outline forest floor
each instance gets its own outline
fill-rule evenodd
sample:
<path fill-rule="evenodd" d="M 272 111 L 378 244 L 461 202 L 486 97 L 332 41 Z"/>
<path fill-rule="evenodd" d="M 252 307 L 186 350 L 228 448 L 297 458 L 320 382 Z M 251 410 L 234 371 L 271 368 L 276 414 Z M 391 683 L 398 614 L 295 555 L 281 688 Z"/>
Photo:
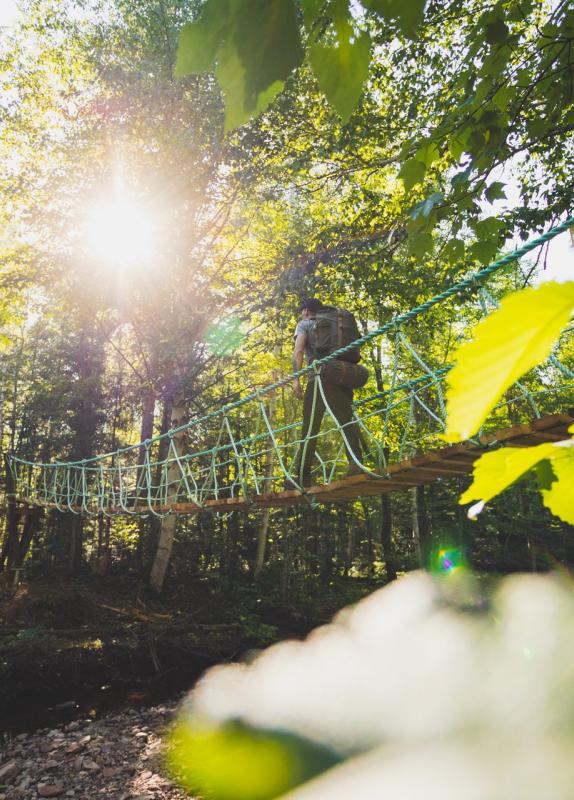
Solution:
<path fill-rule="evenodd" d="M 198 577 L 159 598 L 148 593 L 137 579 L 121 574 L 101 578 L 88 574 L 73 580 L 62 575 L 29 578 L 26 582 L 0 596 L 0 742 L 43 727 L 48 729 L 86 719 L 97 720 L 105 715 L 129 708 L 140 714 L 146 706 L 164 704 L 190 689 L 202 672 L 213 664 L 239 659 L 250 650 L 259 649 L 283 638 L 302 638 L 314 627 L 329 620 L 333 613 L 376 588 L 372 584 L 354 579 L 316 580 L 308 577 L 298 586 L 291 586 L 289 599 L 282 598 L 272 575 L 267 586 L 246 581 L 229 583 L 218 576 Z"/>
<path fill-rule="evenodd" d="M 75 721 L 52 729 L 44 728 L 33 734 L 20 734 L 6 741 L 0 748 L 0 800 L 35 800 L 40 797 L 116 800 L 182 800 L 189 797 L 173 783 L 164 766 L 163 759 L 170 722 L 173 717 L 175 704 L 169 703 L 137 711 L 132 709 L 94 721 L 89 718 Z"/>

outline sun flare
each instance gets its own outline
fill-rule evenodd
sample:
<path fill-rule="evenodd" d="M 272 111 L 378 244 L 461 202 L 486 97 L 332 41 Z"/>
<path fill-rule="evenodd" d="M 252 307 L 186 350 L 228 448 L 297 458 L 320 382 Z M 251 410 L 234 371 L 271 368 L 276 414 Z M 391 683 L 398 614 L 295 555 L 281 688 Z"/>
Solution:
<path fill-rule="evenodd" d="M 97 261 L 110 268 L 121 270 L 149 267 L 152 263 L 157 245 L 157 231 L 154 217 L 146 208 L 134 201 L 123 198 L 119 198 L 109 203 L 95 206 L 89 215 L 87 223 L 86 238 L 90 252 Z"/>

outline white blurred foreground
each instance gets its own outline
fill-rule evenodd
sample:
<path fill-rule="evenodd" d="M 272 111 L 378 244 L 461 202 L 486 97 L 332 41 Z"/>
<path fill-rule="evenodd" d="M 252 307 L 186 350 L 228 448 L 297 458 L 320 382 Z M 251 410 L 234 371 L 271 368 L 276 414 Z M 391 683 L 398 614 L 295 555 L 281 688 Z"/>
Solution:
<path fill-rule="evenodd" d="M 394 798 L 398 800 L 570 800 L 574 797 L 574 592 L 569 581 L 557 576 L 514 576 L 501 581 L 487 608 L 481 605 L 468 577 L 454 575 L 437 579 L 418 573 L 407 576 L 339 614 L 332 623 L 313 632 L 305 642 L 285 642 L 269 648 L 250 665 L 226 665 L 210 670 L 184 705 L 184 715 L 195 722 L 219 725 L 235 719 L 257 728 L 287 731 L 334 749 L 347 760 L 288 794 L 298 800 Z"/>

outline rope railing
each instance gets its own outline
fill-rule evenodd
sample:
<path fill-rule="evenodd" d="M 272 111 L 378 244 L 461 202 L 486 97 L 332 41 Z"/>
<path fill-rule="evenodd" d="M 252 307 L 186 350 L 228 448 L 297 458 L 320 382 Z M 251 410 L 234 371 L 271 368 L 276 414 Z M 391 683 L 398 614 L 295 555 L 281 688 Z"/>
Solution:
<path fill-rule="evenodd" d="M 470 291 L 480 299 L 475 309 L 466 297 L 467 317 L 478 317 L 498 302 L 483 286 L 491 276 L 574 225 L 572 217 L 546 233 L 335 352 L 260 389 L 162 434 L 99 456 L 79 461 L 34 462 L 12 455 L 9 460 L 19 497 L 35 503 L 46 503 L 61 511 L 89 514 L 152 514 L 160 516 L 176 511 L 180 503 L 206 508 L 210 500 L 241 498 L 248 501 L 265 490 L 283 488 L 283 482 L 305 491 L 302 467 L 311 453 L 314 477 L 329 482 L 340 476 L 346 452 L 348 469 L 385 478 L 390 460 L 398 461 L 437 441 L 445 426 L 444 380 L 451 367 L 441 352 L 440 317 L 434 324 L 433 342 L 421 341 L 411 323 L 454 297 Z M 344 421 L 330 403 L 322 369 L 354 348 L 386 337 L 383 351 L 389 388 L 375 390 L 369 385 L 356 394 L 353 417 Z M 540 416 L 539 403 L 543 397 L 548 411 L 560 407 L 560 393 L 574 386 L 574 364 L 557 349 L 543 367 L 531 372 L 505 398 L 487 422 L 493 428 L 507 423 L 511 406 L 513 418 Z M 272 424 L 265 404 L 294 379 L 306 376 L 313 382 L 311 418 L 319 405 L 325 411 L 324 427 L 301 438 L 296 405 L 288 400 L 281 404 Z M 274 475 L 264 479 L 265 466 L 271 452 L 274 459 Z M 191 434 L 205 445 L 186 453 Z M 167 456 L 158 460 L 156 453 L 163 441 L 168 441 Z"/>

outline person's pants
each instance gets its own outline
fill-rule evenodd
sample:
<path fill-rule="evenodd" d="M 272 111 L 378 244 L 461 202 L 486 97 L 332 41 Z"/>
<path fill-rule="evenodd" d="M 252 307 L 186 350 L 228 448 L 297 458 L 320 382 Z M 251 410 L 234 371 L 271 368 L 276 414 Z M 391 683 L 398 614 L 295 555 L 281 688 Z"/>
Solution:
<path fill-rule="evenodd" d="M 318 434 L 325 411 L 325 406 L 319 385 L 317 385 L 314 413 L 313 412 L 313 400 L 315 389 L 315 379 L 311 378 L 307 383 L 303 403 L 303 423 L 299 450 L 293 466 L 292 474 L 295 478 L 309 476 L 315 455 Z M 362 455 L 359 427 L 357 422 L 350 422 L 353 418 L 353 390 L 348 388 L 335 385 L 329 382 L 323 376 L 321 380 L 326 401 L 340 426 L 344 426 L 343 430 L 348 443 L 345 447 L 348 460 L 351 466 L 356 466 L 351 450 L 355 455 L 360 463 Z"/>

